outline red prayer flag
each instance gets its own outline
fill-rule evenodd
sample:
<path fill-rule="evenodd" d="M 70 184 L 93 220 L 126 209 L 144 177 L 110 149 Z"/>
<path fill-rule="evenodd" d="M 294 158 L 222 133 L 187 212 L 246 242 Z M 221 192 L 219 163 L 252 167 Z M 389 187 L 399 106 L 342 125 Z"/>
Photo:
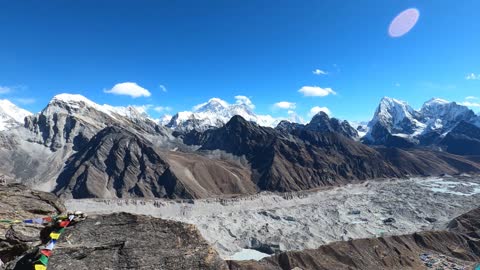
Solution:
<path fill-rule="evenodd" d="M 64 220 L 65 221 L 61 221 L 59 224 L 59 228 L 60 227 L 64 228 L 68 226 L 70 222 L 69 220 Z"/>
<path fill-rule="evenodd" d="M 52 255 L 52 251 L 51 250 L 43 249 L 39 252 L 42 254 L 46 256 L 46 257 L 50 257 Z"/>
<path fill-rule="evenodd" d="M 51 222 L 52 220 L 52 218 L 50 217 L 45 217 L 42 219 L 46 222 Z"/>

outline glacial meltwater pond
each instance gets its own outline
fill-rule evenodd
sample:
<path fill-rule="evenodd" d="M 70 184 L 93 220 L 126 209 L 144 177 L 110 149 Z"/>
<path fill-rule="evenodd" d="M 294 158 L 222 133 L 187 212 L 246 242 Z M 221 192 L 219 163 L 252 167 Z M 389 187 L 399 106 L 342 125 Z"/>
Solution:
<path fill-rule="evenodd" d="M 238 261 L 245 260 L 257 260 L 257 261 L 269 256 L 271 255 L 264 253 L 251 249 L 243 249 L 238 252 L 234 254 L 230 257 L 230 260 L 234 260 Z"/>

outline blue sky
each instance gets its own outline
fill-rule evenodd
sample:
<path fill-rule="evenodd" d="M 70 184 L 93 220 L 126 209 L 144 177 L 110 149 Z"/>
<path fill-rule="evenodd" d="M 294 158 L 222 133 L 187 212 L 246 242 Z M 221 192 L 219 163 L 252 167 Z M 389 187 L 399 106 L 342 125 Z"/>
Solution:
<path fill-rule="evenodd" d="M 468 101 L 474 105 L 480 101 L 472 98 L 465 100 L 467 96 L 480 97 L 480 21 L 478 17 L 480 0 L 424 0 L 420 1 L 398 0 L 343 0 L 266 1 L 258 0 L 157 1 L 135 0 L 30 1 L 0 1 L 0 98 L 7 98 L 19 105 L 34 112 L 41 110 L 54 95 L 63 92 L 82 94 L 96 102 L 115 105 L 148 104 L 172 108 L 172 112 L 186 110 L 213 97 L 218 97 L 232 103 L 237 95 L 247 96 L 254 102 L 256 113 L 285 116 L 287 109 L 272 110 L 273 104 L 282 101 L 295 103 L 297 113 L 307 118 L 310 109 L 316 106 L 329 108 L 334 116 L 354 120 L 368 120 L 382 96 L 389 96 L 405 100 L 416 108 L 431 97 L 439 97 L 458 102 Z M 396 15 L 408 8 L 417 8 L 421 14 L 418 22 L 410 32 L 399 38 L 389 37 L 387 29 Z M 133 82 L 148 90 L 151 95 L 133 98 L 127 95 L 116 95 L 105 92 L 122 82 Z M 337 93 L 324 96 L 304 96 L 299 90 L 305 86 L 316 86 Z M 326 75 L 312 74 L 315 69 L 326 71 Z M 160 114 L 152 110 L 151 114 L 156 117 Z"/>

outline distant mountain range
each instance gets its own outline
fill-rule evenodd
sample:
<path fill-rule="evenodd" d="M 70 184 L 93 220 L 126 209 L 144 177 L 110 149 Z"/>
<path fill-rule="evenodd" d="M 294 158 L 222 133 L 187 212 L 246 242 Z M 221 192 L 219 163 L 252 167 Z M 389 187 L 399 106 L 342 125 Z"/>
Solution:
<path fill-rule="evenodd" d="M 428 146 L 444 147 L 448 151 L 455 153 L 461 153 L 451 147 L 452 142 L 452 138 L 445 140 L 452 131 L 456 133 L 467 129 L 471 130 L 468 134 L 465 132 L 460 132 L 471 140 L 478 142 L 478 136 L 472 135 L 478 132 L 480 125 L 480 117 L 467 107 L 451 102 L 436 98 L 430 100 L 424 103 L 420 110 L 415 110 L 405 102 L 391 98 L 383 98 L 376 110 L 373 118 L 368 124 L 368 131 L 362 140 L 368 144 L 401 147 Z M 472 154 L 480 154 L 480 148 L 472 149 Z M 457 128 L 460 124 L 463 128 Z"/>
<path fill-rule="evenodd" d="M 438 99 L 429 100 L 419 111 L 413 109 L 405 102 L 389 98 L 382 99 L 372 120 L 366 125 L 352 126 L 349 122 L 331 118 L 323 112 L 316 114 L 309 123 L 297 123 L 254 114 L 247 104 L 228 104 L 216 98 L 194 108 L 194 112 L 176 113 L 165 126 L 152 119 L 144 112 L 134 107 L 117 107 L 97 104 L 80 95 L 62 94 L 54 97 L 42 111 L 33 115 L 4 100 L 0 104 L 3 128 L 0 134 L 0 172 L 26 184 L 64 196 L 77 198 L 94 197 L 104 198 L 135 197 L 198 198 L 240 194 L 253 194 L 260 191 L 297 191 L 323 186 L 340 185 L 366 179 L 480 172 L 480 138 L 479 117 L 466 107 Z"/>
<path fill-rule="evenodd" d="M 222 100 L 217 98 L 212 98 L 207 102 L 195 107 L 193 112 L 187 111 L 176 113 L 166 125 L 168 127 L 178 132 L 187 132 L 192 130 L 203 131 L 212 128 L 221 127 L 230 120 L 233 116 L 238 115 L 249 121 L 252 121 L 260 125 L 272 127 L 276 126 L 281 121 L 268 115 L 256 115 L 247 104 L 229 104 Z"/>

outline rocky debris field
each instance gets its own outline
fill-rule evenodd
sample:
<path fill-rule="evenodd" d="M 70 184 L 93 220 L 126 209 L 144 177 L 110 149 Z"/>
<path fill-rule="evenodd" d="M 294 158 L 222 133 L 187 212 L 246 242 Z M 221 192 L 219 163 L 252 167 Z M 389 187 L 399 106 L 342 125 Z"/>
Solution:
<path fill-rule="evenodd" d="M 356 239 L 408 234 L 420 231 L 445 229 L 450 220 L 480 205 L 480 178 L 467 176 L 457 177 L 446 176 L 439 178 L 418 178 L 374 181 L 308 192 L 276 194 L 270 193 L 227 199 L 210 199 L 177 201 L 157 200 L 113 200 L 91 199 L 66 201 L 67 208 L 98 214 L 119 211 L 142 214 L 195 224 L 205 239 L 213 245 L 223 258 L 232 258 L 239 252 L 244 256 L 248 250 L 258 251 L 266 255 L 292 250 L 314 249 L 328 243 Z M 258 253 L 252 253 L 253 258 L 259 258 Z"/>

